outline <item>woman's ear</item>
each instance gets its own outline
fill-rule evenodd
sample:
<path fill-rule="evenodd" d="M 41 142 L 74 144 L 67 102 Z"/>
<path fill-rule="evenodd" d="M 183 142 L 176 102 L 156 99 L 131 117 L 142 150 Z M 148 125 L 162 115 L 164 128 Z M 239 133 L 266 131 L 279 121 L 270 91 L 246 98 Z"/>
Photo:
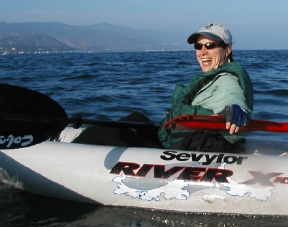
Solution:
<path fill-rule="evenodd" d="M 225 54 L 227 58 L 230 54 L 232 50 L 232 49 L 231 45 L 227 46 L 225 49 Z"/>

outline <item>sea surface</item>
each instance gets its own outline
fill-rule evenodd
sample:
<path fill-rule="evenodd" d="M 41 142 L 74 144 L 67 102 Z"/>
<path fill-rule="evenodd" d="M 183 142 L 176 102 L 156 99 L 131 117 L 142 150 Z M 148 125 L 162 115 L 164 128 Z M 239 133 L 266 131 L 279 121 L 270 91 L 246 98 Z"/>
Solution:
<path fill-rule="evenodd" d="M 187 84 L 194 75 L 200 73 L 200 69 L 195 57 L 194 51 L 114 53 L 92 53 L 9 55 L 0 56 L 0 73 L 1 83 L 21 86 L 41 92 L 56 100 L 66 111 L 68 115 L 81 114 L 84 119 L 95 119 L 105 117 L 116 120 L 134 111 L 140 111 L 158 124 L 165 114 L 170 105 L 170 97 L 176 83 Z M 270 217 L 237 215 L 219 215 L 203 213 L 199 214 L 170 212 L 112 207 L 78 203 L 32 194 L 0 183 L 0 226 L 101 226 L 134 227 L 169 226 L 287 226 L 288 218 L 274 216 Z M 237 50 L 233 52 L 235 61 L 243 66 L 249 73 L 254 85 L 255 101 L 253 118 L 284 122 L 288 120 L 288 50 Z M 250 137 L 279 141 L 279 143 L 287 143 L 288 134 L 283 133 L 253 132 Z"/>

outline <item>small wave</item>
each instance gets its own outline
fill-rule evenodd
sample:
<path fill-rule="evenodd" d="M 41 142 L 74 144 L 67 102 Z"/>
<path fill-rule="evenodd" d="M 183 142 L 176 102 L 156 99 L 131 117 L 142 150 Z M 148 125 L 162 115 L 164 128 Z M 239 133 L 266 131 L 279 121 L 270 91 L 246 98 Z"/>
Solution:
<path fill-rule="evenodd" d="M 1 182 L 6 185 L 11 186 L 18 189 L 23 189 L 23 184 L 18 180 L 17 176 L 11 177 L 9 176 L 5 170 L 1 169 L 0 170 L 0 182 Z"/>
<path fill-rule="evenodd" d="M 32 82 L 33 81 L 33 77 L 28 77 L 24 76 L 26 77 L 22 77 L 21 76 L 20 81 L 25 82 Z"/>
<path fill-rule="evenodd" d="M 257 90 L 258 95 L 259 94 L 263 94 L 276 96 L 280 98 L 283 97 L 288 97 L 288 90 L 286 89 L 271 89 L 269 90 L 262 90 L 264 91 Z"/>
<path fill-rule="evenodd" d="M 95 75 L 89 74 L 83 74 L 83 75 L 68 77 L 62 79 L 59 81 L 63 81 L 76 80 L 90 80 L 91 78 L 95 78 Z"/>
<path fill-rule="evenodd" d="M 184 61 L 181 61 L 177 62 L 177 65 L 191 65 L 193 63 L 186 61 L 188 62 Z"/>

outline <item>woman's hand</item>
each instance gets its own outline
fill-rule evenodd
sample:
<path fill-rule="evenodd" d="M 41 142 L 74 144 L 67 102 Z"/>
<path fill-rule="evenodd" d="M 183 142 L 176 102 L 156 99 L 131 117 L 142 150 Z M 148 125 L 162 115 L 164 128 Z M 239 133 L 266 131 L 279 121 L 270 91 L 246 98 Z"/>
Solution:
<path fill-rule="evenodd" d="M 248 125 L 250 121 L 250 118 L 247 112 L 237 104 L 231 104 L 226 106 L 225 107 L 221 112 L 220 112 L 214 115 L 225 116 L 226 118 L 226 129 L 229 130 L 230 134 L 237 133 L 241 127 Z"/>

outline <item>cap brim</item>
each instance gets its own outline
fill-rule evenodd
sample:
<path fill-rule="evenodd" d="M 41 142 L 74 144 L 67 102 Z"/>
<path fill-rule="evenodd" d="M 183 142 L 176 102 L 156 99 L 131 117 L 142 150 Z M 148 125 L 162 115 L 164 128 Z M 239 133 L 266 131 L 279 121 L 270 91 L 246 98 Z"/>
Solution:
<path fill-rule="evenodd" d="M 214 34 L 207 32 L 196 32 L 198 33 L 194 33 L 188 37 L 187 42 L 190 44 L 192 44 L 196 42 L 198 38 L 199 35 L 203 35 L 208 37 L 217 41 L 223 41 L 220 37 Z"/>

